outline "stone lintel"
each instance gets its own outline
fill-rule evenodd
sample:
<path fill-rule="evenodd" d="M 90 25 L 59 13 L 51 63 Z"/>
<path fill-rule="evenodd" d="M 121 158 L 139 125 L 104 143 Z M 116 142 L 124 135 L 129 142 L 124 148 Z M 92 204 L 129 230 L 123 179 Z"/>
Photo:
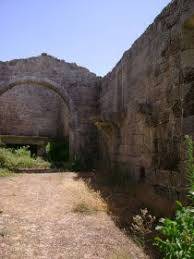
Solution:
<path fill-rule="evenodd" d="M 46 145 L 48 142 L 53 141 L 56 139 L 46 137 L 30 136 L 24 136 L 6 135 L 0 135 L 0 142 L 4 144 L 14 144 L 31 145 L 43 146 Z"/>

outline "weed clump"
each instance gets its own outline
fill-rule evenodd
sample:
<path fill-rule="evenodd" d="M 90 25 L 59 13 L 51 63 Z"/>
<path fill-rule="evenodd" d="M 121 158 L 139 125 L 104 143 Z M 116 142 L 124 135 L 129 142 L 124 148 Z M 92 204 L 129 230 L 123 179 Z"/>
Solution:
<path fill-rule="evenodd" d="M 80 213 L 87 214 L 96 213 L 101 211 L 102 212 L 106 212 L 107 210 L 107 206 L 103 199 L 102 198 L 99 192 L 96 192 L 91 189 L 91 188 L 81 181 L 77 181 L 77 183 L 72 186 L 70 186 L 71 188 L 71 192 L 74 188 L 75 191 L 76 201 L 73 206 L 72 211 L 76 213 Z M 77 201 L 78 199 L 78 203 Z"/>

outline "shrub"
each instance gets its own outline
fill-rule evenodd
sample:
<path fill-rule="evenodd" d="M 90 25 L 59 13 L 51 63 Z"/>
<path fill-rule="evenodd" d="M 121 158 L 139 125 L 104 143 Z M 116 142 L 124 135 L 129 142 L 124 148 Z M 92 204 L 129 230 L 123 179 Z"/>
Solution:
<path fill-rule="evenodd" d="M 11 172 L 20 168 L 49 168 L 49 163 L 38 157 L 39 158 L 35 158 L 31 157 L 30 150 L 29 152 L 28 147 L 21 147 L 23 148 L 15 149 L 17 150 L 13 149 L 0 148 L 0 169 L 2 173 L 8 172 L 7 173 L 11 171 Z"/>
<path fill-rule="evenodd" d="M 194 258 L 194 209 L 193 205 L 194 197 L 194 168 L 193 147 L 193 143 L 191 138 L 187 136 L 186 140 L 186 144 L 188 148 L 187 172 L 189 180 L 189 189 L 191 204 L 190 206 L 185 207 L 179 202 L 177 202 L 177 208 L 175 218 L 171 220 L 168 218 L 160 220 L 161 224 L 156 229 L 161 233 L 161 237 L 157 237 L 155 240 L 155 245 L 159 247 L 160 251 L 164 254 L 164 258 L 175 259 L 189 259 Z"/>
<path fill-rule="evenodd" d="M 179 203 L 177 202 L 178 206 L 175 218 L 176 219 L 172 220 L 167 218 L 161 220 L 162 225 L 155 228 L 160 231 L 160 232 L 164 238 L 157 237 L 155 240 L 155 243 L 159 248 L 164 255 L 164 258 L 180 259 L 184 258 L 185 259 L 191 259 L 194 254 L 194 209 L 190 207 L 184 207 Z"/>

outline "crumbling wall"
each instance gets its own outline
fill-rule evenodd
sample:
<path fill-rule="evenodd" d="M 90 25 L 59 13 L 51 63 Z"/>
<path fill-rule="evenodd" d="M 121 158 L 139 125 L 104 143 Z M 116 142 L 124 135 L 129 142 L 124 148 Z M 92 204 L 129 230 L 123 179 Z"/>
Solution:
<path fill-rule="evenodd" d="M 190 19 L 194 13 L 194 2 L 191 0 L 182 1 L 176 0 L 171 2 L 155 20 L 146 31 L 133 45 L 129 50 L 125 52 L 122 58 L 112 71 L 103 78 L 100 95 L 100 115 L 97 122 L 100 139 L 100 150 L 102 165 L 108 162 L 110 170 L 116 170 L 130 175 L 133 180 L 140 181 L 146 181 L 152 184 L 158 192 L 174 191 L 173 195 L 179 193 L 184 182 L 184 175 L 182 171 L 183 149 L 183 136 L 186 134 L 193 134 L 194 130 L 193 109 L 193 99 L 194 60 L 193 44 L 194 40 L 193 35 L 193 19 L 185 28 L 185 23 Z"/>
<path fill-rule="evenodd" d="M 99 78 L 88 70 L 75 64 L 66 62 L 43 53 L 41 56 L 24 59 L 13 60 L 6 62 L 0 62 L 0 97 L 2 101 L 1 106 L 1 131 L 5 131 L 6 134 L 16 134 L 20 135 L 27 134 L 32 134 L 49 135 L 59 137 L 68 129 L 70 146 L 70 153 L 72 158 L 79 156 L 84 159 L 95 152 L 96 146 L 96 139 L 94 138 L 96 131 L 93 120 L 97 112 L 97 99 Z M 12 126 L 10 120 L 15 114 L 16 116 Z M 66 103 L 67 109 L 62 107 L 62 103 Z M 7 106 L 8 110 L 4 110 Z M 14 102 L 14 95 L 16 98 Z M 68 118 L 68 124 L 66 118 Z"/>

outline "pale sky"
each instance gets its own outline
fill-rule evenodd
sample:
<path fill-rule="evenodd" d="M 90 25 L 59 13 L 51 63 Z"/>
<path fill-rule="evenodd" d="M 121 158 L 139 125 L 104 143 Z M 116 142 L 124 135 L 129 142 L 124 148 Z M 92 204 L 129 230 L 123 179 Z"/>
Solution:
<path fill-rule="evenodd" d="M 131 45 L 145 30 L 154 19 L 171 0 L 141 0 L 137 1 L 131 0 L 0 0 L 0 21 L 1 29 L 0 52 L 0 60 L 2 61 L 33 56 L 37 56 L 44 52 L 70 62 L 75 62 L 79 65 L 86 67 L 90 70 L 98 75 L 104 75 L 109 72 L 120 59 L 124 51 L 128 49 Z"/>

